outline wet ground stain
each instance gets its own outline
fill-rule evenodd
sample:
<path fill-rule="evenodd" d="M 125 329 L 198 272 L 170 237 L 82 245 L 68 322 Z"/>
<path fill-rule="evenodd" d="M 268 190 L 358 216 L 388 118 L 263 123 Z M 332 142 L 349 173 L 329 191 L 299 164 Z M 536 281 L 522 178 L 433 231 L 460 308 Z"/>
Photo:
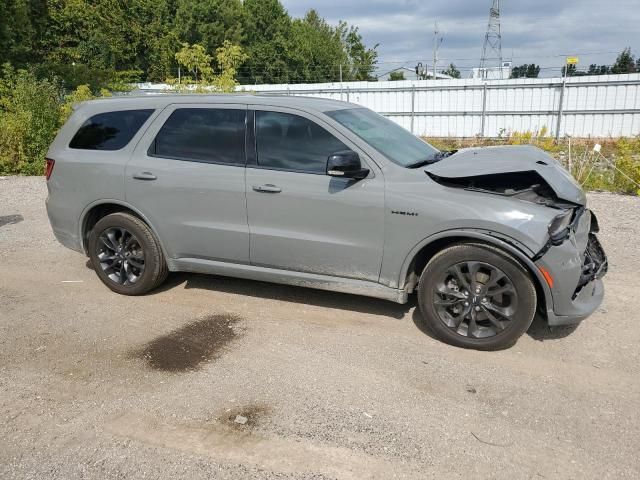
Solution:
<path fill-rule="evenodd" d="M 218 358 L 223 352 L 225 347 L 239 335 L 232 327 L 242 320 L 239 316 L 223 314 L 225 315 L 213 315 L 188 324 L 181 328 L 153 340 L 138 350 L 132 352 L 131 357 L 143 359 L 149 367 L 157 370 L 176 373 L 197 370 L 202 364 Z"/>
<path fill-rule="evenodd" d="M 22 222 L 25 218 L 21 215 L 9 215 L 7 216 L 0 216 L 0 227 L 2 227 L 6 225 L 16 224 Z"/>

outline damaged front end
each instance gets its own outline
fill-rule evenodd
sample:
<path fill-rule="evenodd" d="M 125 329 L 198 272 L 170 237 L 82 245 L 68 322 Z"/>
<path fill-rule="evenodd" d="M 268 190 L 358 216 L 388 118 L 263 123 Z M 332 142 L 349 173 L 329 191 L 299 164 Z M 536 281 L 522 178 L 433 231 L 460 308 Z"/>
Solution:
<path fill-rule="evenodd" d="M 518 199 L 546 206 L 557 208 L 571 208 L 577 205 L 560 199 L 547 182 L 535 171 L 527 171 L 489 174 L 448 178 L 439 176 L 427 170 L 427 175 L 438 184 L 452 188 L 459 188 L 475 192 L 499 195 Z"/>
<path fill-rule="evenodd" d="M 595 234 L 599 231 L 597 219 L 592 212 L 584 208 L 571 209 L 571 222 L 558 236 L 550 235 L 549 240 L 542 250 L 533 259 L 541 272 L 549 272 L 550 278 L 548 282 L 553 298 L 553 311 L 547 311 L 548 322 L 552 326 L 574 324 L 588 317 L 602 302 L 605 293 L 602 279 L 608 271 L 608 263 L 606 255 Z"/>
<path fill-rule="evenodd" d="M 532 147 L 500 147 L 464 150 L 425 169 L 428 176 L 440 185 L 475 192 L 501 196 L 541 205 L 558 211 L 548 226 L 547 241 L 532 259 L 548 285 L 552 298 L 552 305 L 547 305 L 547 319 L 551 326 L 576 323 L 589 316 L 601 304 L 604 294 L 602 278 L 607 272 L 608 264 L 606 256 L 596 236 L 599 229 L 596 217 L 586 207 L 586 197 L 581 188 L 564 168 L 554 159 L 539 149 Z"/>
<path fill-rule="evenodd" d="M 582 189 L 568 172 L 552 157 L 538 148 L 529 146 L 506 146 L 500 147 L 473 148 L 461 150 L 442 160 L 425 167 L 426 173 L 436 182 L 450 186 L 478 191 L 515 197 L 551 206 L 556 205 L 563 209 L 562 204 L 584 206 L 586 202 L 586 197 Z"/>

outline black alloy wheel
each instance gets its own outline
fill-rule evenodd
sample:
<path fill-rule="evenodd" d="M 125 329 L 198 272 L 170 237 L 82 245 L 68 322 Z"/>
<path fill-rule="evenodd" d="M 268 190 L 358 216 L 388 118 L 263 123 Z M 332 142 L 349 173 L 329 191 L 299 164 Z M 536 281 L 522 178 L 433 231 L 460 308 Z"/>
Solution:
<path fill-rule="evenodd" d="M 497 335 L 506 330 L 513 321 L 518 305 L 518 296 L 516 290 L 508 276 L 500 269 L 487 263 L 470 261 L 455 264 L 446 269 L 441 276 L 434 293 L 433 302 L 440 319 L 446 326 L 459 335 L 472 338 L 485 338 Z"/>
<path fill-rule="evenodd" d="M 490 245 L 478 243 L 461 243 L 446 248 L 435 255 L 423 270 L 418 288 L 418 299 L 424 325 L 438 338 L 450 344 L 461 347 L 482 350 L 497 350 L 511 347 L 533 322 L 537 304 L 536 290 L 530 274 L 522 264 L 508 253 Z"/>
<path fill-rule="evenodd" d="M 135 284 L 141 277 L 145 270 L 145 265 L 144 252 L 139 241 L 133 234 L 123 227 L 110 227 L 102 232 L 99 236 L 96 255 L 99 261 L 100 266 L 110 280 L 120 285 L 127 286 Z"/>
<path fill-rule="evenodd" d="M 126 295 L 142 295 L 154 289 L 164 281 L 168 274 L 168 269 L 162 249 L 154 234 L 146 223 L 139 218 L 131 214 L 123 212 L 118 212 L 106 216 L 99 220 L 89 233 L 88 252 L 93 267 L 100 280 L 108 287 L 115 292 Z"/>

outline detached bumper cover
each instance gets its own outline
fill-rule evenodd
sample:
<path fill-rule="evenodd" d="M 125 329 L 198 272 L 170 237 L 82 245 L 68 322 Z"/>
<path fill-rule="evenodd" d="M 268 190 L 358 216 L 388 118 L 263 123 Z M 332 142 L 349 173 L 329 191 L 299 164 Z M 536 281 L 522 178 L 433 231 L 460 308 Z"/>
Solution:
<path fill-rule="evenodd" d="M 598 225 L 595 216 L 586 209 L 577 220 L 573 230 L 569 236 L 561 245 L 551 246 L 546 253 L 535 263 L 550 272 L 554 280 L 551 290 L 553 301 L 553 309 L 547 312 L 548 322 L 551 326 L 574 324 L 586 319 L 600 306 L 604 297 L 604 286 L 602 280 L 608 269 L 608 262 L 605 253 L 596 236 Z"/>

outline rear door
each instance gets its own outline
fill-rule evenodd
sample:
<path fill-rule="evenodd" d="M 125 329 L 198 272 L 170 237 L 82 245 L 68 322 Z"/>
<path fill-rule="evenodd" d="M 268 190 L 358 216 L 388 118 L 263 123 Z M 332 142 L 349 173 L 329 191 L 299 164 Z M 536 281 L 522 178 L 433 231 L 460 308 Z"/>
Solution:
<path fill-rule="evenodd" d="M 256 137 L 255 150 L 248 155 L 246 178 L 248 215 L 251 234 L 251 263 L 255 265 L 304 272 L 375 281 L 379 279 L 384 237 L 384 179 L 382 173 L 364 153 L 322 119 L 298 110 L 277 107 L 251 106 L 255 120 L 249 124 Z M 328 156 L 340 150 L 354 150 L 359 154 L 364 167 L 372 170 L 368 178 L 358 181 L 325 175 Z"/>
<path fill-rule="evenodd" d="M 249 234 L 247 220 L 244 171 L 245 161 L 246 105 L 228 104 L 174 104 L 164 110 L 138 145 L 125 170 L 126 200 L 143 213 L 155 228 L 171 258 L 196 258 L 241 263 L 249 263 Z"/>

